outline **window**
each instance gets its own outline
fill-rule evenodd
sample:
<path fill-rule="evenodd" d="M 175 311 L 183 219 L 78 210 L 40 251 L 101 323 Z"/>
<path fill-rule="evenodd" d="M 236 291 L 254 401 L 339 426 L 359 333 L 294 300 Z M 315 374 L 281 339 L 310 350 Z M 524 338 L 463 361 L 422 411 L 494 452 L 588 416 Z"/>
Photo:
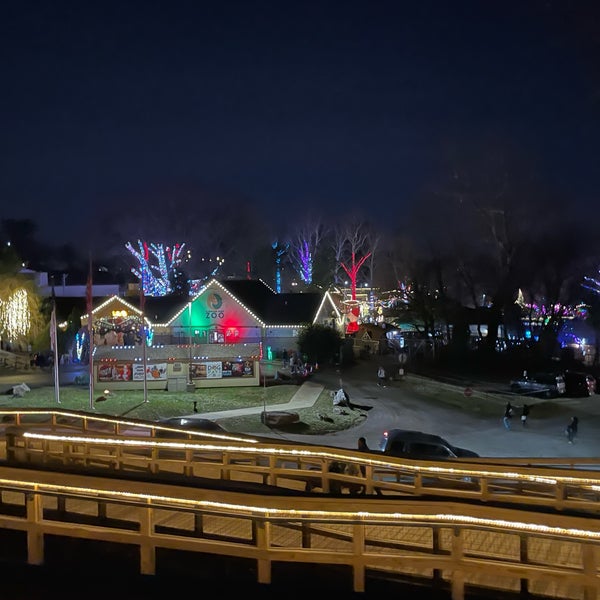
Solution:
<path fill-rule="evenodd" d="M 449 449 L 441 445 L 424 443 L 412 443 L 409 452 L 412 455 L 426 457 L 450 457 L 454 455 Z"/>

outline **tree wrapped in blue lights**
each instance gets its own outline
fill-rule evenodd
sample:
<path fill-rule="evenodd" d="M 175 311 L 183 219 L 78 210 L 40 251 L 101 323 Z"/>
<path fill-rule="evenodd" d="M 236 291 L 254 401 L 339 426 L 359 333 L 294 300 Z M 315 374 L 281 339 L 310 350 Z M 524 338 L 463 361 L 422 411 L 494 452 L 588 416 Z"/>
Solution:
<path fill-rule="evenodd" d="M 281 244 L 276 240 L 272 243 L 272 247 L 276 266 L 276 278 L 275 287 L 277 293 L 281 293 L 281 263 L 283 258 L 287 253 L 289 248 L 289 244 Z"/>
<path fill-rule="evenodd" d="M 126 248 L 139 261 L 139 266 L 132 267 L 131 272 L 139 279 L 144 295 L 149 296 L 164 296 L 169 294 L 173 291 L 172 284 L 175 275 L 179 272 L 179 268 L 182 262 L 182 254 L 185 244 L 176 244 L 171 247 L 166 247 L 162 244 L 149 244 L 138 239 L 138 250 L 129 242 L 125 243 Z M 152 259 L 156 259 L 156 264 L 151 264 Z"/>

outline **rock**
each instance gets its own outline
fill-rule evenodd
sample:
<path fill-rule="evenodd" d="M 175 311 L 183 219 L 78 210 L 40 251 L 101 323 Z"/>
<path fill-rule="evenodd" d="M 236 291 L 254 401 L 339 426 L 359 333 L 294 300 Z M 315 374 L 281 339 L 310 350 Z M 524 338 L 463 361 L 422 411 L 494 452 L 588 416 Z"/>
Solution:
<path fill-rule="evenodd" d="M 285 411 L 278 411 L 264 412 L 264 410 L 261 414 L 261 422 L 267 425 L 271 426 L 284 425 L 296 423 L 299 421 L 299 417 L 298 413 Z"/>
<path fill-rule="evenodd" d="M 13 396 L 20 397 L 24 397 L 25 393 L 31 391 L 29 387 L 26 383 L 22 383 L 15 386 L 13 386 L 12 391 Z"/>

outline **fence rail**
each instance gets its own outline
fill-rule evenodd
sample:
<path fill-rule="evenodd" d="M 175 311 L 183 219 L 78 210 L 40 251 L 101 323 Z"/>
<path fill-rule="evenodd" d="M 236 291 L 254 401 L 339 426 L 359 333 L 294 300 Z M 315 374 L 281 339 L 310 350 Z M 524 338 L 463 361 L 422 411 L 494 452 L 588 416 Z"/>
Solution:
<path fill-rule="evenodd" d="M 81 469 L 102 469 L 130 473 L 150 474 L 155 477 L 177 475 L 188 478 L 243 482 L 300 492 L 414 497 L 435 496 L 454 500 L 534 507 L 564 512 L 569 511 L 596 516 L 600 513 L 600 472 L 590 469 L 473 462 L 467 460 L 434 462 L 390 458 L 323 446 L 298 446 L 223 435 L 191 440 L 160 439 L 150 436 L 140 437 L 102 433 L 87 425 L 82 435 L 63 425 L 36 424 L 7 426 L 4 439 L 6 462 L 11 465 L 36 465 L 66 470 Z"/>
<path fill-rule="evenodd" d="M 438 584 L 448 586 L 454 600 L 461 600 L 470 588 L 532 594 L 552 598 L 592 600 L 598 598 L 600 558 L 600 531 L 596 520 L 528 512 L 430 500 L 425 501 L 354 498 L 350 504 L 333 497 L 295 497 L 291 508 L 289 498 L 190 488 L 159 483 L 112 480 L 85 475 L 63 474 L 58 484 L 54 473 L 0 466 L 0 528 L 21 531 L 27 538 L 27 563 L 44 564 L 44 537 L 50 535 L 137 546 L 141 574 L 156 574 L 158 548 L 238 557 L 252 561 L 258 583 L 271 584 L 273 564 L 288 562 L 347 566 L 351 568 L 354 591 L 364 592 L 367 578 L 379 575 L 436 580 Z"/>
<path fill-rule="evenodd" d="M 158 548 L 245 558 L 254 563 L 258 583 L 271 583 L 272 565 L 287 562 L 350 566 L 355 592 L 364 591 L 368 576 L 382 575 L 433 581 L 450 589 L 453 600 L 462 600 L 470 587 L 564 599 L 597 600 L 600 588 L 600 522 L 597 518 L 600 487 L 596 460 L 585 460 L 575 469 L 572 459 L 539 460 L 431 462 L 384 460 L 379 456 L 328 447 L 282 444 L 250 437 L 187 431 L 189 439 L 156 438 L 159 425 L 70 411 L 4 410 L 4 466 L 0 466 L 0 528 L 21 531 L 27 538 L 27 563 L 44 563 L 44 535 L 57 535 L 138 546 L 141 574 L 155 574 Z M 335 464 L 353 465 L 354 471 L 333 469 Z"/>

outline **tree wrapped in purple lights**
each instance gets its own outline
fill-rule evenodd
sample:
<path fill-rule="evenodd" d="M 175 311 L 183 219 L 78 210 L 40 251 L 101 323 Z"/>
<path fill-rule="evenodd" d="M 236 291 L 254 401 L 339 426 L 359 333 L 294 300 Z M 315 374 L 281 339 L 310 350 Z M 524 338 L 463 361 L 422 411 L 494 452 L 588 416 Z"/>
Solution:
<path fill-rule="evenodd" d="M 139 279 L 144 295 L 149 296 L 164 296 L 173 292 L 171 283 L 173 274 L 183 262 L 182 255 L 185 244 L 175 244 L 171 247 L 166 247 L 162 244 L 147 243 L 138 239 L 138 247 L 137 251 L 129 241 L 124 245 L 140 264 L 131 268 L 131 272 Z M 151 264 L 151 259 L 156 259 L 156 264 Z"/>
<path fill-rule="evenodd" d="M 297 256 L 298 272 L 302 281 L 309 286 L 312 282 L 313 265 L 311 252 L 307 241 L 303 241 L 297 252 Z"/>

